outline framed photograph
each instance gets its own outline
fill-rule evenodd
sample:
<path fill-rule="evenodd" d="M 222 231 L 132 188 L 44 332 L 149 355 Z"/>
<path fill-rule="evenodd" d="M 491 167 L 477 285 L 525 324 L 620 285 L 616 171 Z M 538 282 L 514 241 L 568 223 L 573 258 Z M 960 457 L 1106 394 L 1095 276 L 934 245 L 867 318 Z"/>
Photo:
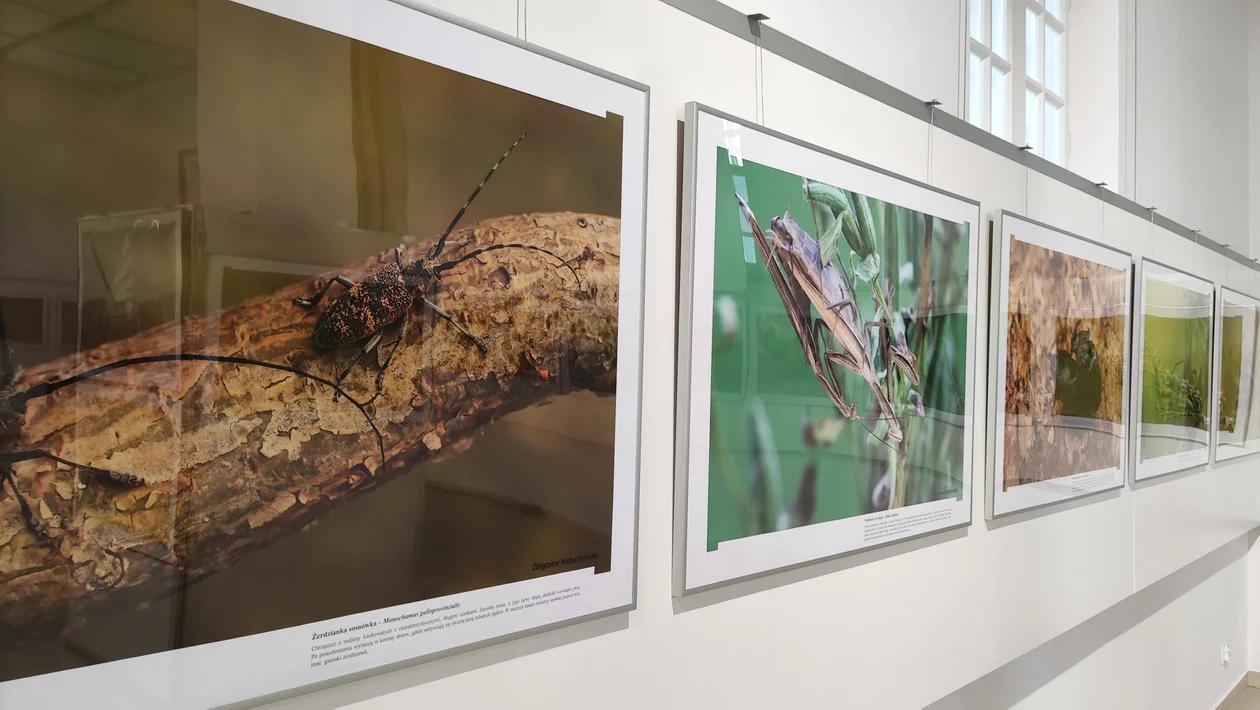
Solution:
<path fill-rule="evenodd" d="M 76 294 L 1 304 L 32 359 L 19 371 L 0 361 L 0 390 L 32 393 L 22 412 L 0 411 L 5 443 L 0 458 L 0 706 L 182 708 L 261 704 L 329 683 L 628 610 L 635 604 L 648 88 L 446 15 L 385 0 L 197 0 L 136 9 L 144 19 L 117 30 L 188 43 L 182 79 L 156 82 L 138 120 L 119 120 L 117 132 L 32 137 L 32 153 L 56 157 L 13 198 L 16 219 L 41 240 L 0 233 L 0 250 L 34 275 L 77 273 Z M 26 101 L 33 112 L 64 92 L 89 109 L 112 95 L 44 72 L 38 92 L 0 85 L 0 101 Z M 176 200 L 170 146 L 182 146 L 183 198 L 199 206 L 85 218 L 95 206 Z M 77 325 L 70 352 L 56 352 L 55 310 L 69 308 Z M 49 31 L 100 33 L 90 12 Z M 110 156 L 108 165 L 68 161 L 70 154 Z M 199 235 L 196 255 L 185 248 L 189 232 Z"/>
<path fill-rule="evenodd" d="M 996 225 L 991 302 L 992 361 L 991 450 L 988 481 L 987 514 L 995 517 L 1122 486 L 1125 481 L 1132 263 L 1130 254 L 1004 211 Z"/>
<path fill-rule="evenodd" d="M 692 103 L 687 106 L 679 361 L 675 552 L 675 591 L 679 596 L 737 580 L 970 523 L 976 335 L 979 204 Z"/>
<path fill-rule="evenodd" d="M 1213 461 L 1223 461 L 1260 452 L 1260 398 L 1256 397 L 1257 361 L 1257 342 L 1260 335 L 1260 300 L 1222 286 L 1218 291 L 1216 330 L 1216 375 Z"/>
<path fill-rule="evenodd" d="M 1135 481 L 1208 464 L 1212 404 L 1215 291 L 1211 282 L 1144 257 L 1136 273 L 1133 399 L 1132 413 L 1135 419 L 1131 453 Z"/>

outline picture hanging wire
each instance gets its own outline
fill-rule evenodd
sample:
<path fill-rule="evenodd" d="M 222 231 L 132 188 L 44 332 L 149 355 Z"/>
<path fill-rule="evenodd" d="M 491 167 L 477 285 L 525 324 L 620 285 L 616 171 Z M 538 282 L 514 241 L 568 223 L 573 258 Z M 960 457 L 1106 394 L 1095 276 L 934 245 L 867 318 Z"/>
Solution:
<path fill-rule="evenodd" d="M 759 126 L 764 126 L 765 122 L 764 105 L 764 49 L 762 39 L 762 23 L 770 17 L 761 13 L 755 13 L 747 16 L 751 32 L 754 38 L 754 92 L 756 121 Z"/>
<path fill-rule="evenodd" d="M 928 132 L 927 149 L 927 185 L 933 185 L 933 161 L 934 153 L 933 149 L 934 123 L 936 109 L 942 103 L 938 100 L 934 99 L 926 102 L 929 109 L 930 116 Z"/>
<path fill-rule="evenodd" d="M 1152 206 L 1148 207 L 1149 215 L 1148 251 L 1148 256 L 1153 258 L 1155 254 L 1155 242 L 1154 221 L 1157 208 Z"/>
<path fill-rule="evenodd" d="M 523 41 L 528 41 L 527 23 L 528 23 L 528 0 L 518 0 L 517 5 L 517 19 L 516 23 L 517 34 L 517 38 Z"/>

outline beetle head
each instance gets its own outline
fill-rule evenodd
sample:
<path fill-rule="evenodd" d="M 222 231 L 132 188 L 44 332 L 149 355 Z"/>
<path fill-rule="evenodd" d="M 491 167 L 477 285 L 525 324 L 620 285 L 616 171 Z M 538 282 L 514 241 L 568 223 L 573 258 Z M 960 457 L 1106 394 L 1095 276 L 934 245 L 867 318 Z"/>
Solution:
<path fill-rule="evenodd" d="M 435 276 L 427 264 L 425 259 L 419 259 L 409 264 L 404 264 L 401 259 L 400 249 L 396 254 L 403 279 L 409 291 L 417 298 L 423 297 L 431 292 Z"/>

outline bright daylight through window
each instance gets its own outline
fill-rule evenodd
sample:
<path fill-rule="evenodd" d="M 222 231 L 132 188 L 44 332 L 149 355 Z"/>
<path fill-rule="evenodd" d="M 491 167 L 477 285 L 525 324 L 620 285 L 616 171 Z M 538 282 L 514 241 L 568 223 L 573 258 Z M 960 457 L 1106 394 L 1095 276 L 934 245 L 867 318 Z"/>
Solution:
<path fill-rule="evenodd" d="M 1064 164 L 1066 159 L 1066 45 L 1068 0 L 967 0 L 968 23 L 966 98 L 966 119 L 971 123 L 1017 145 L 1027 146 L 1035 153 L 1057 164 Z"/>

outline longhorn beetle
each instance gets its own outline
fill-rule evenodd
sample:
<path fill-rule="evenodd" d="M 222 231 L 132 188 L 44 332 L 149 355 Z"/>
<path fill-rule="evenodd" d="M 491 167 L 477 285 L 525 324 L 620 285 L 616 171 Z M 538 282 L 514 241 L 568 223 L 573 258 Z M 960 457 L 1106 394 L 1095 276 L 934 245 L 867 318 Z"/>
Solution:
<path fill-rule="evenodd" d="M 123 367 L 163 362 L 197 361 L 262 367 L 308 378 L 333 389 L 336 395 L 346 394 L 338 384 L 290 366 L 232 356 L 186 353 L 153 355 L 123 359 L 65 378 L 35 385 L 24 390 L 16 388 L 17 372 L 12 350 L 8 342 L 2 311 L 0 311 L 0 489 L 7 483 L 18 503 L 23 519 L 41 543 L 51 539 L 47 528 L 34 512 L 19 489 L 13 475 L 13 464 L 25 461 L 44 459 L 92 474 L 87 481 L 123 488 L 136 488 L 146 483 L 140 477 L 67 460 L 45 450 L 6 451 L 19 437 L 25 421 L 25 408 L 28 401 L 50 395 L 61 389 Z M 367 412 L 366 405 L 347 395 L 347 399 L 357 408 L 367 421 L 377 440 L 383 467 L 386 460 L 382 434 Z"/>
<path fill-rule="evenodd" d="M 549 255 L 570 271 L 580 286 L 580 280 L 569 262 L 541 247 L 516 243 L 494 245 L 478 249 L 448 262 L 434 263 L 441 254 L 449 236 L 481 191 L 505 160 L 528 134 L 527 128 L 495 163 L 458 212 L 444 232 L 423 258 L 410 263 L 403 263 L 402 246 L 395 249 L 394 260 L 357 283 L 340 274 L 329 280 L 310 298 L 294 298 L 294 304 L 307 309 L 315 308 L 335 282 L 348 289 L 320 314 L 312 332 L 315 345 L 322 349 L 331 349 L 366 341 L 353 361 L 341 372 L 336 381 L 339 386 L 364 356 L 379 345 L 386 327 L 401 320 L 401 329 L 377 375 L 375 384 L 377 393 L 381 391 L 385 374 L 395 354 L 406 338 L 412 307 L 417 301 L 449 323 L 471 341 L 484 355 L 488 350 L 486 344 L 454 320 L 452 316 L 431 301 L 428 297 L 434 293 L 442 273 L 484 253 L 501 249 L 526 249 Z"/>

